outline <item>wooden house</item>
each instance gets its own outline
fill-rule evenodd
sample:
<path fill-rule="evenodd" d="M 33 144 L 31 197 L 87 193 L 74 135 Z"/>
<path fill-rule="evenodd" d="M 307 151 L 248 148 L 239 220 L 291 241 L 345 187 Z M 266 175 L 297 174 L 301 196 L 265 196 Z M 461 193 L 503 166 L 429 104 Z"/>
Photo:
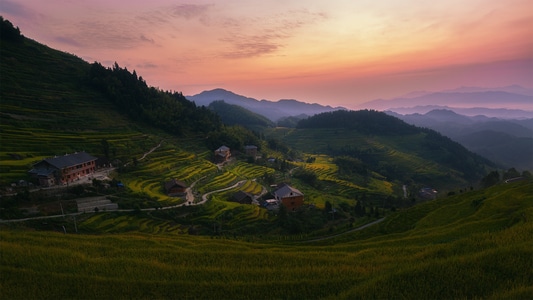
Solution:
<path fill-rule="evenodd" d="M 304 199 L 304 194 L 298 190 L 286 184 L 281 184 L 283 185 L 278 186 L 277 190 L 273 194 L 275 198 L 278 202 L 282 204 L 290 211 L 294 211 L 303 205 Z"/>
<path fill-rule="evenodd" d="M 253 195 L 252 194 L 241 191 L 236 192 L 231 199 L 231 201 L 236 202 L 242 204 L 252 204 L 253 199 Z"/>
<path fill-rule="evenodd" d="M 249 145 L 245 146 L 245 154 L 246 156 L 250 156 L 254 158 L 254 160 L 257 155 L 257 151 L 258 147 L 254 145 Z"/>
<path fill-rule="evenodd" d="M 222 163 L 228 161 L 231 156 L 230 148 L 224 145 L 214 151 L 214 159 L 215 163 Z"/>
<path fill-rule="evenodd" d="M 182 196 L 186 194 L 189 188 L 187 184 L 184 182 L 176 179 L 172 179 L 164 184 L 165 193 L 169 196 L 173 197 L 177 197 Z"/>
<path fill-rule="evenodd" d="M 85 152 L 77 152 L 72 154 L 67 154 L 63 156 L 56 156 L 51 158 L 47 158 L 35 164 L 29 173 L 35 180 L 37 180 L 39 185 L 48 187 L 49 186 L 63 184 L 67 184 L 94 173 L 96 168 L 96 158 Z"/>

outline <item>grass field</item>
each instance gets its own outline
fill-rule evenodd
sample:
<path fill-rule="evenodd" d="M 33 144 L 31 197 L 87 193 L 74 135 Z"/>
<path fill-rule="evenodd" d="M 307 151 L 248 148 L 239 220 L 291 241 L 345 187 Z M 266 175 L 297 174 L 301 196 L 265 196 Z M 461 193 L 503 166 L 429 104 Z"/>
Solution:
<path fill-rule="evenodd" d="M 326 240 L 306 243 L 282 242 L 250 242 L 225 238 L 193 236 L 181 233 L 179 227 L 161 223 L 157 228 L 140 218 L 128 216 L 109 219 L 115 234 L 90 235 L 28 231 L 4 226 L 0 232 L 1 294 L 3 299 L 68 298 L 106 298 L 253 299 L 459 299 L 467 298 L 492 299 L 529 299 L 533 293 L 533 186 L 531 182 L 520 182 L 425 203 L 389 216 L 384 222 L 364 230 Z M 233 211 L 239 206 L 216 200 L 207 208 L 217 212 L 220 219 L 227 211 Z M 138 233 L 117 233 L 122 226 L 138 226 Z M 88 219 L 81 227 L 91 225 Z"/>

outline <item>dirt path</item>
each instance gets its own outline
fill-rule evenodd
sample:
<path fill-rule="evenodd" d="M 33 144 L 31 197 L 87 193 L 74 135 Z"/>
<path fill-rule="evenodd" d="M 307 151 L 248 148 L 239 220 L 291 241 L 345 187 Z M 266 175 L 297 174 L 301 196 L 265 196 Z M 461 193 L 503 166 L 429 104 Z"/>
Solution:
<path fill-rule="evenodd" d="M 148 152 L 144 153 L 142 157 L 137 160 L 141 161 L 139 160 L 143 160 L 147 157 L 146 156 L 150 154 L 161 146 L 164 140 L 161 140 L 159 144 L 149 150 Z M 127 163 L 123 165 L 126 166 L 130 164 L 132 162 L 127 162 Z"/>
<path fill-rule="evenodd" d="M 386 219 L 384 218 L 386 217 L 379 219 L 356 228 L 349 230 L 345 232 L 333 235 L 327 236 L 322 237 L 308 240 L 302 241 L 301 242 L 301 243 L 305 243 L 310 242 L 320 241 L 333 238 L 347 234 L 352 232 L 359 231 L 379 223 Z"/>

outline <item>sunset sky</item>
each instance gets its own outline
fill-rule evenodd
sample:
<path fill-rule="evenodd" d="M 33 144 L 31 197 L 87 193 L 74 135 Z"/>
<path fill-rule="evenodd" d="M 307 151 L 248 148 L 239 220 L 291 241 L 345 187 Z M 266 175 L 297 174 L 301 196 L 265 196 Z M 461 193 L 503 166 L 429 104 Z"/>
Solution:
<path fill-rule="evenodd" d="M 530 0 L 457 0 L 435 1 L 413 0 L 266 0 L 260 1 L 230 0 L 226 1 L 134 0 L 125 1 L 111 0 L 0 0 L 0 14 L 18 27 L 25 36 L 59 50 L 75 54 L 89 62 L 97 61 L 109 67 L 116 61 L 120 66 L 136 71 L 149 85 L 190 95 L 216 88 L 223 88 L 248 97 L 271 100 L 288 99 L 352 108 L 363 102 L 379 98 L 389 98 L 420 90 L 436 91 L 464 86 L 496 87 L 515 84 L 533 88 L 533 6 Z"/>

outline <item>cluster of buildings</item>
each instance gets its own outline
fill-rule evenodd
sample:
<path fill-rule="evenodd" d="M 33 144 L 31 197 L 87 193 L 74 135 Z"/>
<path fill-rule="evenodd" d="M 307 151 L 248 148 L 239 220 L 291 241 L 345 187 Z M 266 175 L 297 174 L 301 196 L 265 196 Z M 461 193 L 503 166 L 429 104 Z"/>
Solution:
<path fill-rule="evenodd" d="M 76 152 L 76 153 L 53 157 L 44 159 L 33 166 L 29 173 L 34 180 L 42 187 L 48 187 L 58 185 L 65 185 L 69 183 L 77 181 L 92 174 L 97 170 L 98 164 L 98 158 L 91 155 L 85 152 Z M 277 210 L 282 203 L 289 211 L 294 211 L 303 205 L 304 199 L 303 193 L 287 184 L 281 184 L 276 186 L 272 193 L 274 198 L 264 201 L 261 205 L 270 210 Z M 182 197 L 186 196 L 190 188 L 185 182 L 177 179 L 172 179 L 164 183 L 163 189 L 167 195 L 173 197 Z M 243 204 L 251 204 L 255 202 L 256 196 L 243 191 L 239 191 L 232 196 L 231 201 Z M 214 162 L 221 163 L 228 161 L 232 155 L 230 149 L 226 146 L 222 146 L 214 151 Z M 250 145 L 245 147 L 246 155 L 255 157 L 257 154 L 257 146 Z"/>

